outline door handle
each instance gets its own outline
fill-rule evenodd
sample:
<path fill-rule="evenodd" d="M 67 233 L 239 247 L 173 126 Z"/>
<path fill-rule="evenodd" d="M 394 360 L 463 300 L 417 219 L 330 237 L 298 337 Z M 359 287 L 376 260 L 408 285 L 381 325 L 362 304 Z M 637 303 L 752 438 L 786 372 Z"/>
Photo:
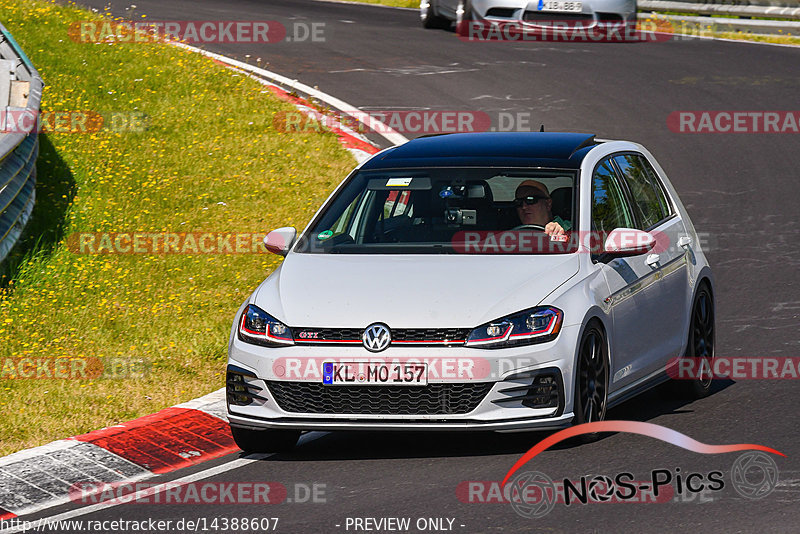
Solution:
<path fill-rule="evenodd" d="M 645 261 L 648 266 L 652 267 L 656 267 L 660 260 L 660 256 L 657 254 L 653 253 L 653 254 L 648 255 Z"/>

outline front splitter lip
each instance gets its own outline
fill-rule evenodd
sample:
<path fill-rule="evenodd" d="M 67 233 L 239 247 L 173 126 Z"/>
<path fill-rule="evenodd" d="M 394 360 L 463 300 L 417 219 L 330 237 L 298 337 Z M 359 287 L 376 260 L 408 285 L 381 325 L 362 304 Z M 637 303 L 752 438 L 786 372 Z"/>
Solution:
<path fill-rule="evenodd" d="M 571 425 L 574 414 L 570 413 L 547 419 L 514 419 L 483 421 L 473 419 L 431 420 L 398 419 L 386 420 L 356 419 L 350 420 L 301 417 L 296 418 L 288 417 L 265 419 L 254 417 L 244 417 L 228 412 L 228 418 L 231 426 L 258 430 L 273 429 L 331 431 L 347 431 L 351 430 L 368 431 L 483 431 L 510 432 L 532 430 L 555 430 L 565 428 Z"/>
<path fill-rule="evenodd" d="M 475 19 L 476 22 L 483 22 L 509 26 L 518 28 L 524 31 L 536 34 L 537 31 L 542 34 L 550 33 L 554 34 L 559 33 L 593 30 L 599 27 L 613 28 L 617 27 L 622 28 L 631 23 L 635 24 L 636 20 L 629 20 L 629 16 L 619 14 L 624 19 L 620 21 L 602 21 L 594 15 L 591 20 L 587 19 L 573 21 L 566 19 L 560 22 L 574 23 L 574 25 L 563 26 L 548 24 L 544 21 L 540 21 L 519 19 L 505 19 L 488 17 L 481 19 Z"/>
<path fill-rule="evenodd" d="M 577 23 L 575 27 L 560 27 L 545 23 L 553 21 L 544 21 L 528 20 L 520 18 L 476 17 L 469 22 L 496 24 L 501 26 L 506 25 L 530 31 L 540 30 L 547 31 L 551 31 L 555 28 L 562 30 L 586 30 L 593 29 L 600 24 L 600 20 L 592 13 L 592 19 L 573 20 L 565 19 L 561 22 Z M 577 22 L 582 22 L 578 27 Z"/>

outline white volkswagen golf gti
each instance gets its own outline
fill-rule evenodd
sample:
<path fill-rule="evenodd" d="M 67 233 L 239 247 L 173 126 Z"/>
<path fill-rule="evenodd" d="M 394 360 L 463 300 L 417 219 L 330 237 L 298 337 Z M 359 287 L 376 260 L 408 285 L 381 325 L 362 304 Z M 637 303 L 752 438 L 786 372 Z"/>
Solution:
<path fill-rule="evenodd" d="M 236 442 L 245 451 L 284 451 L 292 448 L 303 430 L 477 430 L 510 431 L 557 428 L 603 419 L 609 408 L 669 378 L 669 370 L 686 358 L 714 358 L 714 294 L 712 273 L 690 219 L 663 170 L 645 148 L 632 142 L 596 140 L 594 136 L 574 133 L 476 133 L 425 137 L 382 151 L 360 165 L 338 186 L 299 237 L 294 228 L 281 228 L 268 233 L 264 246 L 286 258 L 238 310 L 231 333 L 226 381 L 229 422 Z M 709 393 L 711 378 L 704 375 L 676 382 L 677 389 L 696 397 Z"/>

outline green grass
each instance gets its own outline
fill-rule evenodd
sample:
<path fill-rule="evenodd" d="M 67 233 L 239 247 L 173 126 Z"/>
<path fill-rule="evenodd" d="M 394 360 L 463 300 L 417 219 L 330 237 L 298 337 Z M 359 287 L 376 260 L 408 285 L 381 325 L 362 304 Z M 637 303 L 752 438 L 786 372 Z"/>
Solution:
<path fill-rule="evenodd" d="M 644 21 L 644 26 L 649 30 L 652 24 L 656 24 L 660 31 L 679 34 L 686 34 L 701 37 L 708 37 L 780 44 L 795 45 L 800 45 L 800 37 L 793 36 L 789 34 L 785 35 L 779 34 L 770 35 L 754 34 L 741 31 L 729 32 L 731 31 L 720 31 L 716 24 L 713 23 L 713 17 L 709 17 L 709 24 L 698 24 L 685 21 L 675 21 L 654 16 Z"/>
<path fill-rule="evenodd" d="M 262 232 L 284 225 L 303 226 L 332 189 L 355 164 L 351 155 L 340 147 L 333 133 L 285 134 L 272 127 L 273 115 L 295 108 L 274 98 L 263 86 L 195 54 L 162 44 L 82 44 L 69 39 L 69 23 L 99 17 L 84 10 L 43 1 L 0 0 L 3 21 L 38 68 L 47 84 L 41 108 L 52 111 L 94 111 L 109 119 L 112 113 L 146 113 L 148 130 L 115 132 L 105 129 L 92 133 L 50 133 L 40 136 L 41 152 L 38 162 L 37 204 L 25 237 L 2 267 L 0 282 L 0 372 L 9 358 L 18 363 L 20 358 L 83 360 L 118 357 L 144 361 L 150 370 L 141 378 L 61 380 L 0 379 L 0 455 L 132 419 L 221 388 L 231 319 L 240 304 L 280 261 L 278 256 L 263 254 L 231 254 L 93 255 L 72 253 L 66 242 L 76 232 Z"/>
<path fill-rule="evenodd" d="M 687 16 L 696 17 L 704 16 L 710 19 L 720 18 L 727 19 L 758 20 L 793 20 L 791 19 L 785 19 L 769 17 L 761 17 L 746 15 L 739 15 L 728 13 L 710 13 L 704 14 L 682 11 L 660 10 L 652 10 L 647 12 L 655 11 L 659 15 Z"/>
<path fill-rule="evenodd" d="M 723 32 L 715 31 L 712 36 L 719 38 L 750 41 L 776 44 L 795 45 L 795 46 L 800 45 L 800 37 L 789 35 L 782 35 L 778 34 L 774 35 L 751 34 L 743 32 Z"/>

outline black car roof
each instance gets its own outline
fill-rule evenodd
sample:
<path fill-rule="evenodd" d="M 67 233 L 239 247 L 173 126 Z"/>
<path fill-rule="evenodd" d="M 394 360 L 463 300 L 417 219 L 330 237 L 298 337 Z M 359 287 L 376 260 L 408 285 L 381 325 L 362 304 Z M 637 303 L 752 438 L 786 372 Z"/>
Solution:
<path fill-rule="evenodd" d="M 587 152 L 600 143 L 590 134 L 554 132 L 486 132 L 477 133 L 449 134 L 418 138 L 384 152 L 365 163 L 362 169 L 367 170 L 396 168 L 458 166 L 531 167 L 578 169 Z"/>

